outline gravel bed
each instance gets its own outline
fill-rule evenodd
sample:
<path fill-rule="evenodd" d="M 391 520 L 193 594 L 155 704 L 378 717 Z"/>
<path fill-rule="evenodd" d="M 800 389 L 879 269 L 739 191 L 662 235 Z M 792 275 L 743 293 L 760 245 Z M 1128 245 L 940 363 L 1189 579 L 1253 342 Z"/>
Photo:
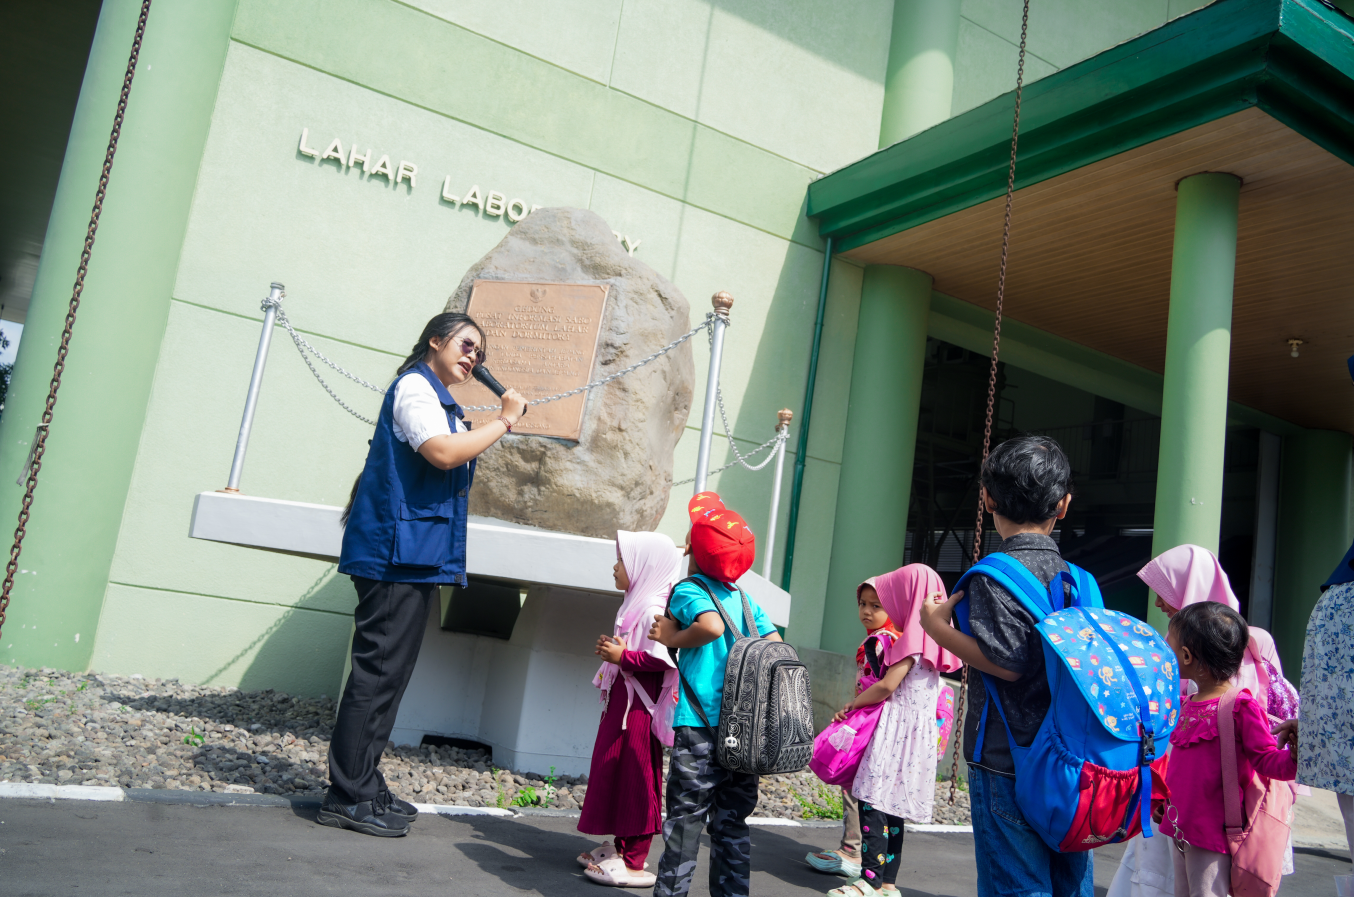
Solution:
<path fill-rule="evenodd" d="M 336 706 L 332 698 L 298 698 L 278 692 L 186 685 L 179 681 L 0 667 L 0 781 L 288 795 L 323 792 L 327 785 L 327 754 Z M 449 746 L 388 747 L 380 765 L 392 791 L 403 799 L 424 803 L 480 807 L 534 806 L 576 811 L 585 798 L 587 777 L 524 775 L 494 768 L 486 751 Z M 807 772 L 763 777 L 756 815 L 795 819 L 840 817 L 839 792 Z M 960 791 L 958 806 L 948 807 L 948 785 L 938 785 L 935 822 L 968 824 L 968 794 Z"/>

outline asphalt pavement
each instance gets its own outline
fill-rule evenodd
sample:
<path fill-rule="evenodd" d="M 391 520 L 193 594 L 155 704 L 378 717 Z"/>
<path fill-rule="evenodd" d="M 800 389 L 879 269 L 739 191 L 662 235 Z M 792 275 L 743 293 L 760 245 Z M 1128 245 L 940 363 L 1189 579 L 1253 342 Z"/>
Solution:
<path fill-rule="evenodd" d="M 575 831 L 576 818 L 528 815 L 514 819 L 482 816 L 421 817 L 405 839 L 379 839 L 315 825 L 313 807 L 190 806 L 130 801 L 113 803 L 11 799 L 0 801 L 0 891 L 11 897 L 58 895 L 271 895 L 371 894 L 390 895 L 546 895 L 599 897 L 604 891 L 583 877 L 573 857 L 597 841 Z M 843 880 L 813 872 L 802 860 L 808 850 L 834 845 L 838 830 L 826 827 L 757 826 L 753 832 L 753 895 L 820 895 Z M 898 883 L 905 897 L 967 897 L 975 894 L 972 837 L 966 834 L 909 833 Z M 1350 873 L 1349 855 L 1342 851 L 1299 851 L 1296 874 L 1285 880 L 1282 895 L 1333 895 L 1333 875 Z M 1096 851 L 1096 895 L 1103 895 L 1118 863 L 1121 847 L 1113 846 Z M 704 849 L 691 894 L 705 896 L 708 853 Z M 661 845 L 656 840 L 649 862 L 656 865 Z"/>

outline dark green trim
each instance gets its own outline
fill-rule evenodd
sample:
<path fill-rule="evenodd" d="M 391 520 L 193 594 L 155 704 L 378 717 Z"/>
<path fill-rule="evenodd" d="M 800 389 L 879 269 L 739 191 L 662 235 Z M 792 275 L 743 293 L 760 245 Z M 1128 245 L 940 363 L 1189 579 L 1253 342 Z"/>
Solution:
<path fill-rule="evenodd" d="M 819 296 L 812 341 L 807 381 L 800 421 L 790 499 L 785 552 L 783 562 L 781 589 L 790 592 L 800 502 L 807 456 L 807 449 L 816 379 L 834 246 L 834 238 L 828 237 L 826 241 Z"/>
<path fill-rule="evenodd" d="M 1017 187 L 1028 186 L 1247 108 L 1256 106 L 1337 156 L 1354 165 L 1354 21 L 1314 0 L 1219 0 L 1213 4 L 1031 84 L 1024 89 Z M 811 183 L 808 192 L 808 215 L 817 219 L 822 236 L 835 238 L 840 253 L 1000 196 L 1005 190 L 1013 99 L 1013 91 Z"/>

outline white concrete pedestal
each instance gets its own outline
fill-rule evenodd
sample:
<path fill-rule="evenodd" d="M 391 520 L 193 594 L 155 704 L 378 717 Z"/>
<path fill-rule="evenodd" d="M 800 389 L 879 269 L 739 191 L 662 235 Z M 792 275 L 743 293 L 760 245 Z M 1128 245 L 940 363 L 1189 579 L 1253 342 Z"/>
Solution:
<path fill-rule="evenodd" d="M 600 663 L 593 651 L 598 635 L 611 632 L 621 596 L 611 585 L 616 546 L 611 541 L 548 531 L 475 516 L 468 522 L 467 574 L 525 588 L 526 597 L 509 640 L 442 630 L 439 606 L 432 610 L 417 663 L 397 717 L 392 742 L 418 744 L 426 734 L 464 738 L 491 745 L 497 766 L 541 774 L 575 775 L 587 772 L 602 708 L 591 680 Z M 337 561 L 341 541 L 340 508 L 206 491 L 196 496 L 189 533 L 193 537 Z M 751 571 L 738 582 L 778 626 L 787 626 L 791 596 Z"/>

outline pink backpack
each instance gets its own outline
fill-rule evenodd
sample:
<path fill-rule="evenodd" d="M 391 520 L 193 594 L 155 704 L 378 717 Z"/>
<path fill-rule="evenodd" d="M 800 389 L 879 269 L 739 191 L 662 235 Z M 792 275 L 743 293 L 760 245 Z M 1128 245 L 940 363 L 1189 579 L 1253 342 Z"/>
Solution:
<path fill-rule="evenodd" d="M 809 767 L 825 783 L 849 788 L 853 782 L 865 751 L 876 728 L 883 706 L 881 702 L 854 710 L 843 720 L 830 723 L 815 739 Z M 857 683 L 857 695 L 879 681 L 883 669 L 876 665 L 867 665 Z"/>
<path fill-rule="evenodd" d="M 812 756 L 808 767 L 825 783 L 849 788 L 854 780 L 864 753 L 876 728 L 884 703 L 880 702 L 853 710 L 844 720 L 831 723 L 815 738 Z"/>
<path fill-rule="evenodd" d="M 947 685 L 942 685 L 939 693 L 936 711 L 936 722 L 938 729 L 937 754 L 938 760 L 943 757 L 946 751 L 949 739 L 953 731 L 955 695 L 953 688 Z"/>
<path fill-rule="evenodd" d="M 1252 781 L 1245 783 L 1244 809 L 1237 767 L 1236 750 L 1237 746 L 1233 708 L 1239 690 L 1233 689 L 1221 698 L 1218 708 L 1219 740 L 1221 751 L 1226 834 L 1231 863 L 1231 894 L 1235 897 L 1274 897 L 1280 887 L 1284 855 L 1289 836 L 1293 793 L 1290 783 L 1254 775 Z"/>

